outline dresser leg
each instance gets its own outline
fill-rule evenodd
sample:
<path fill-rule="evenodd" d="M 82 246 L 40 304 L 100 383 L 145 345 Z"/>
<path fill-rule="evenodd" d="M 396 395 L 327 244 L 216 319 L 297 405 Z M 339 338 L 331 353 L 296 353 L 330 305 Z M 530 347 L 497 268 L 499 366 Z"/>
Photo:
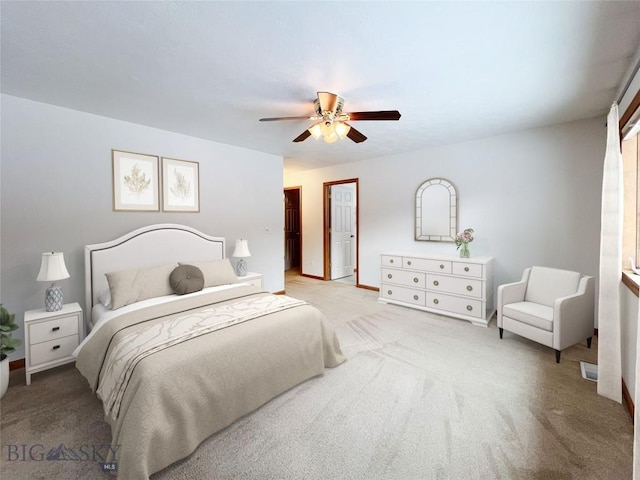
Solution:
<path fill-rule="evenodd" d="M 556 363 L 560 363 L 561 351 L 559 350 L 555 350 L 556 362 Z"/>
<path fill-rule="evenodd" d="M 501 340 L 503 337 L 503 328 L 499 328 L 499 334 Z"/>
<path fill-rule="evenodd" d="M 27 373 L 25 374 L 26 376 L 26 385 L 30 385 L 31 383 L 31 374 Z"/>

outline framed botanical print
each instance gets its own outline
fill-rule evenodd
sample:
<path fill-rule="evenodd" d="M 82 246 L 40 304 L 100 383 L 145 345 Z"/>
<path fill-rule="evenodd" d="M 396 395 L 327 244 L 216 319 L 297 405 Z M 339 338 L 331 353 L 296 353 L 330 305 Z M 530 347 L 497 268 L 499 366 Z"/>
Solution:
<path fill-rule="evenodd" d="M 199 212 L 199 166 L 198 162 L 166 158 L 162 157 L 162 164 L 163 206 L 163 210 L 169 212 Z"/>
<path fill-rule="evenodd" d="M 112 149 L 113 197 L 113 211 L 160 211 L 159 168 L 159 156 L 122 151 Z"/>

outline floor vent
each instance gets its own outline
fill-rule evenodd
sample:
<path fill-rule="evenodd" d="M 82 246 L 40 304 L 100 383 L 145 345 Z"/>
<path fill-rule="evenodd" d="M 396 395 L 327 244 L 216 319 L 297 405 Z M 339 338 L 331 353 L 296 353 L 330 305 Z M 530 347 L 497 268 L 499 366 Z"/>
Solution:
<path fill-rule="evenodd" d="M 581 373 L 583 378 L 596 382 L 597 382 L 598 378 L 598 366 L 594 364 L 584 362 L 580 362 Z"/>

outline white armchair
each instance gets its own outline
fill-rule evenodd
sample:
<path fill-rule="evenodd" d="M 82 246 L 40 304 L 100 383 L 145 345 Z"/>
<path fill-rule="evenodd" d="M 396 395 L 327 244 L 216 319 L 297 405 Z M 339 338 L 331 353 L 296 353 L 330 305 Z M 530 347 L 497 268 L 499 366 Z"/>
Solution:
<path fill-rule="evenodd" d="M 521 281 L 499 286 L 497 297 L 497 322 L 501 340 L 505 329 L 554 349 L 556 353 L 556 363 L 560 362 L 561 350 L 580 342 L 585 339 L 590 349 L 594 326 L 594 278 L 576 272 L 551 268 L 534 266 L 525 270 Z"/>

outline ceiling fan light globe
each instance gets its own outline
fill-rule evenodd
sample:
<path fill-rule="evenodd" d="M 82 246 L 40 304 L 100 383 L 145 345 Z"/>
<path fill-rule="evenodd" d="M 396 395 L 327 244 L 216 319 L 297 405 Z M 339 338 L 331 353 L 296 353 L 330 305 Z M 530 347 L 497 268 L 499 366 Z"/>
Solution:
<path fill-rule="evenodd" d="M 350 126 L 344 123 L 340 122 L 338 122 L 335 126 L 335 133 L 337 134 L 340 139 L 344 139 L 347 135 L 349 132 L 351 128 Z"/>
<path fill-rule="evenodd" d="M 317 140 L 322 136 L 321 124 L 317 123 L 316 123 L 308 129 L 309 132 L 313 137 L 316 141 Z"/>
<path fill-rule="evenodd" d="M 323 135 L 325 138 L 330 136 L 335 133 L 335 128 L 333 123 L 331 122 L 325 122 L 321 124 L 321 131 Z"/>
<path fill-rule="evenodd" d="M 329 135 L 325 135 L 324 138 L 324 142 L 327 143 L 334 143 L 339 139 L 338 135 L 334 132 Z"/>

